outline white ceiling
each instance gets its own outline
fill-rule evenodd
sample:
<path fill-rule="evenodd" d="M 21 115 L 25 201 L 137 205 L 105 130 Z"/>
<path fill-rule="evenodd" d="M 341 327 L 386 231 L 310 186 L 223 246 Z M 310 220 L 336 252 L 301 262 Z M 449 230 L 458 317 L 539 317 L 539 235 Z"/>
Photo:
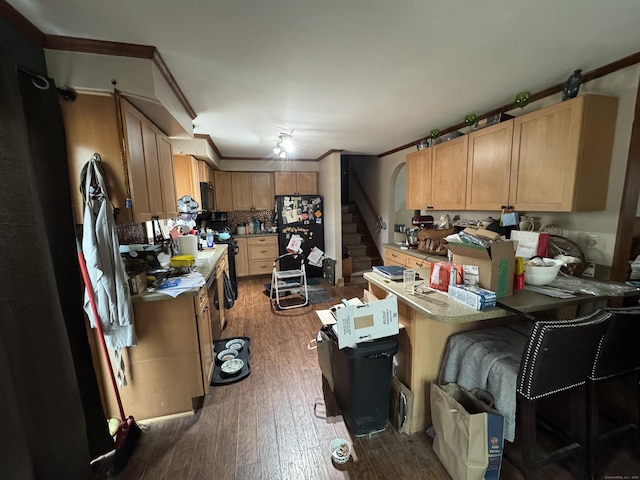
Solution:
<path fill-rule="evenodd" d="M 467 0 L 7 0 L 45 34 L 60 35 L 155 46 L 198 116 L 194 121 L 194 132 L 210 136 L 224 157 L 270 157 L 279 133 L 293 131 L 296 147 L 293 158 L 314 159 L 335 148 L 353 154 L 380 154 L 425 137 L 432 128 L 445 128 L 463 121 L 465 113 L 481 114 L 511 102 L 520 90 L 536 92 L 564 81 L 577 67 L 586 72 L 640 51 L 640 0 L 490 0 L 483 2 Z"/>

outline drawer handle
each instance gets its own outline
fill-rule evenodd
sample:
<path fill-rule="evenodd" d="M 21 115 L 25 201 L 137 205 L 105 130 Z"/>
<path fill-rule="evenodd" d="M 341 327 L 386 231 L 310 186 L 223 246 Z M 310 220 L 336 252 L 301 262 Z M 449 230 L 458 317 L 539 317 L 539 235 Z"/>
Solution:
<path fill-rule="evenodd" d="M 261 250 L 260 253 L 267 253 L 267 251 L 265 250 Z"/>

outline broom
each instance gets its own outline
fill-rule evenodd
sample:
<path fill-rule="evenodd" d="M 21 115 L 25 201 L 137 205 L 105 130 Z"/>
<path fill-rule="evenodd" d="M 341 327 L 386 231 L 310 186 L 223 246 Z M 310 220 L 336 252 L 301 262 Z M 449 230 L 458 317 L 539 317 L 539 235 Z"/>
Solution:
<path fill-rule="evenodd" d="M 120 417 L 120 422 L 115 435 L 115 452 L 112 462 L 112 467 L 110 473 L 114 475 L 120 472 L 126 465 L 135 450 L 136 444 L 141 434 L 141 430 L 132 416 L 126 416 L 124 410 L 111 363 L 104 337 L 102 326 L 97 309 L 93 292 L 87 270 L 85 261 L 80 242 L 76 239 L 78 259 L 82 276 L 89 298 L 96 326 L 99 334 L 101 349 L 109 372 L 112 385 L 118 405 Z"/>

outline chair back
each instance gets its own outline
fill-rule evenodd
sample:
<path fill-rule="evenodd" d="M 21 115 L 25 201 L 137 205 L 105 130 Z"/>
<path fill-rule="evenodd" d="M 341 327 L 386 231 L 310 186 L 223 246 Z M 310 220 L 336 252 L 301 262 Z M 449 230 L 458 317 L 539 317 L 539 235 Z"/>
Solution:
<path fill-rule="evenodd" d="M 530 400 L 550 395 L 585 384 L 587 377 L 592 369 L 596 352 L 609 320 L 613 314 L 603 310 L 599 310 L 589 315 L 568 320 L 542 320 L 535 323 L 521 363 L 517 390 L 519 394 Z"/>
<path fill-rule="evenodd" d="M 617 308 L 605 309 L 612 315 L 601 343 L 597 351 L 592 371 L 588 377 L 593 380 L 601 380 L 606 378 L 623 374 L 640 368 L 640 307 L 632 307 L 630 308 Z"/>

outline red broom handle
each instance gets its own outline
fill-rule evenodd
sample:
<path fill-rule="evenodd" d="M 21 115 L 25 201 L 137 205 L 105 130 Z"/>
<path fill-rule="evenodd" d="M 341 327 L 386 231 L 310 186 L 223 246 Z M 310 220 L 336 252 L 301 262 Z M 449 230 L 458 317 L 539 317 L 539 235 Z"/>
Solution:
<path fill-rule="evenodd" d="M 94 294 L 88 274 L 86 264 L 80 242 L 76 239 L 78 258 L 80 268 L 87 293 L 89 297 L 91 307 L 93 314 L 96 327 L 99 333 L 101 347 L 109 372 L 112 385 L 118 405 L 122 423 L 126 421 L 125 414 L 115 377 L 113 369 L 104 337 L 102 326 L 95 302 Z"/>

